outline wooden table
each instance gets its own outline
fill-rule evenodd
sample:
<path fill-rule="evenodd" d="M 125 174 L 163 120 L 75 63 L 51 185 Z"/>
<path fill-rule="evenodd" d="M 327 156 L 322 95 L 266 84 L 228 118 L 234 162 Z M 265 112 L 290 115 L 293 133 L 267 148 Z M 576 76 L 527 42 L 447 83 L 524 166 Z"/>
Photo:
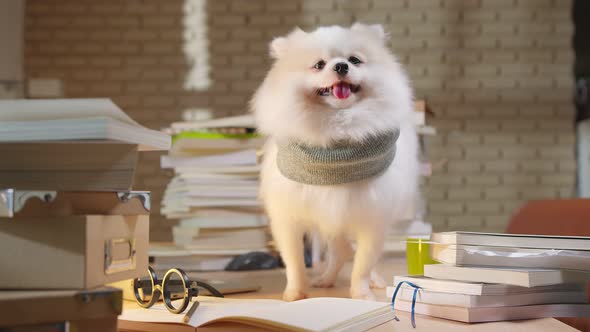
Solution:
<path fill-rule="evenodd" d="M 533 332 L 552 331 L 567 332 L 577 330 L 555 319 L 551 318 L 530 320 L 469 324 L 419 315 L 416 315 L 416 329 L 412 328 L 410 321 L 410 314 L 402 311 L 395 311 L 400 321 L 391 321 L 369 330 L 374 332 L 410 331 L 414 332 L 425 331 L 429 332 L 450 331 L 461 331 L 494 332 L 500 331 L 513 332 L 522 332 L 529 331 Z M 230 272 L 214 272 L 200 273 L 199 277 L 204 279 L 231 280 L 238 280 L 243 279 L 254 280 L 262 286 L 261 290 L 256 292 L 230 295 L 226 296 L 231 298 L 270 299 L 280 299 L 286 282 L 283 270 L 270 270 L 266 271 Z M 352 264 L 348 263 L 344 267 L 334 288 L 324 289 L 311 288 L 309 293 L 310 297 L 349 297 L 349 278 Z M 406 266 L 404 258 L 390 257 L 382 260 L 379 270 L 387 281 L 392 283 L 393 276 L 406 274 Z M 376 289 L 375 293 L 380 301 L 390 301 L 385 295 L 385 290 Z M 133 302 L 126 302 L 124 307 L 136 307 Z M 315 272 L 310 268 L 308 275 L 313 276 Z"/>

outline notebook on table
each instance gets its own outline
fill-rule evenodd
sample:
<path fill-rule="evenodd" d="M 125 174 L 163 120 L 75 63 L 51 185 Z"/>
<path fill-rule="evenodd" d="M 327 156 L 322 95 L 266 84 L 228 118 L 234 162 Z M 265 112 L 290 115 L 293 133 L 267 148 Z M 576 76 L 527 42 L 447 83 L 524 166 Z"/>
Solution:
<path fill-rule="evenodd" d="M 224 324 L 260 329 L 267 331 L 295 331 L 299 332 L 324 331 L 329 332 L 364 331 L 393 319 L 394 314 L 390 303 L 358 300 L 342 298 L 314 298 L 291 302 L 272 300 L 231 299 L 208 297 L 197 297 L 200 305 L 187 324 L 183 323 L 183 315 L 171 314 L 161 303 L 149 309 L 125 309 L 119 319 L 119 329 L 123 331 L 144 331 L 149 332 L 168 331 L 172 330 L 181 332 L 209 330 L 219 326 L 219 331 L 225 331 Z"/>

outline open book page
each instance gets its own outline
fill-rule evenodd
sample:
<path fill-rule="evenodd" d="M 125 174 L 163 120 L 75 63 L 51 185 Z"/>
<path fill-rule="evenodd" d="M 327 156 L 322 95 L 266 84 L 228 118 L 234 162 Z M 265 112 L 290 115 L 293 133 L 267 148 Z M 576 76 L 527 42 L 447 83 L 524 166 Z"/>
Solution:
<path fill-rule="evenodd" d="M 299 301 L 282 303 L 265 310 L 255 310 L 243 319 L 228 318 L 232 321 L 246 321 L 264 320 L 298 328 L 302 330 L 317 331 L 323 331 L 337 326 L 346 325 L 352 321 L 366 319 L 380 309 L 389 308 L 391 304 L 381 302 L 357 300 L 342 298 L 311 298 Z"/>
<path fill-rule="evenodd" d="M 298 330 L 321 331 L 335 326 L 346 325 L 354 320 L 367 319 L 376 312 L 390 307 L 389 303 L 355 300 L 340 298 L 315 298 L 292 302 L 285 302 L 277 300 L 251 300 L 223 299 L 208 297 L 198 297 L 200 305 L 188 324 L 195 327 L 202 326 L 216 321 L 239 322 L 260 326 L 270 322 L 269 326 L 290 326 Z M 149 309 L 138 309 L 124 310 L 119 320 L 161 323 L 182 323 L 183 315 L 177 315 L 169 313 L 162 303 Z"/>
<path fill-rule="evenodd" d="M 228 316 L 246 316 L 257 310 L 264 311 L 274 307 L 285 302 L 278 300 L 228 299 L 224 298 L 208 297 L 197 297 L 200 304 L 196 312 L 189 321 L 189 325 L 197 327 L 212 321 Z M 119 320 L 160 323 L 174 323 L 183 324 L 184 314 L 171 314 L 165 307 L 163 303 L 155 305 L 148 309 L 134 309 L 124 310 L 121 316 L 119 316 Z"/>

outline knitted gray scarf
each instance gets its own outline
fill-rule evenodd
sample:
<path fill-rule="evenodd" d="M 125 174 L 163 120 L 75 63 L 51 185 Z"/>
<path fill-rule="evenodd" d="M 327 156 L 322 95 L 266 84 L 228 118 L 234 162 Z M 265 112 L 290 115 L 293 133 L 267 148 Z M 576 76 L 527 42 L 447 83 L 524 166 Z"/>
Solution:
<path fill-rule="evenodd" d="M 329 147 L 310 146 L 300 142 L 288 142 L 278 143 L 277 165 L 280 171 L 285 177 L 297 182 L 312 185 L 334 185 L 358 181 L 381 175 L 393 162 L 396 150 L 396 142 L 399 136 L 399 128 L 393 131 L 370 137 L 363 141 L 359 142 L 339 141 Z"/>

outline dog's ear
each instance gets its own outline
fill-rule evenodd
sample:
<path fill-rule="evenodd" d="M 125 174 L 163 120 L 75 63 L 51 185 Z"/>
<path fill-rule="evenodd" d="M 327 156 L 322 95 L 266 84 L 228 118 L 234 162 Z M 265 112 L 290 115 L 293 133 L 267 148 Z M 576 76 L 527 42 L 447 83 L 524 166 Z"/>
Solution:
<path fill-rule="evenodd" d="M 271 57 L 277 59 L 281 57 L 286 51 L 287 47 L 287 38 L 285 37 L 278 37 L 273 39 L 270 45 L 270 53 Z"/>
<path fill-rule="evenodd" d="M 270 45 L 270 53 L 271 57 L 277 59 L 283 56 L 287 52 L 289 40 L 305 34 L 303 30 L 297 27 L 291 31 L 286 37 L 278 37 L 273 39 Z"/>
<path fill-rule="evenodd" d="M 372 35 L 379 40 L 383 42 L 388 38 L 387 34 L 381 24 L 373 24 L 369 25 L 360 23 L 356 23 L 351 26 L 351 30 L 356 31 L 358 31 L 368 33 Z"/>

